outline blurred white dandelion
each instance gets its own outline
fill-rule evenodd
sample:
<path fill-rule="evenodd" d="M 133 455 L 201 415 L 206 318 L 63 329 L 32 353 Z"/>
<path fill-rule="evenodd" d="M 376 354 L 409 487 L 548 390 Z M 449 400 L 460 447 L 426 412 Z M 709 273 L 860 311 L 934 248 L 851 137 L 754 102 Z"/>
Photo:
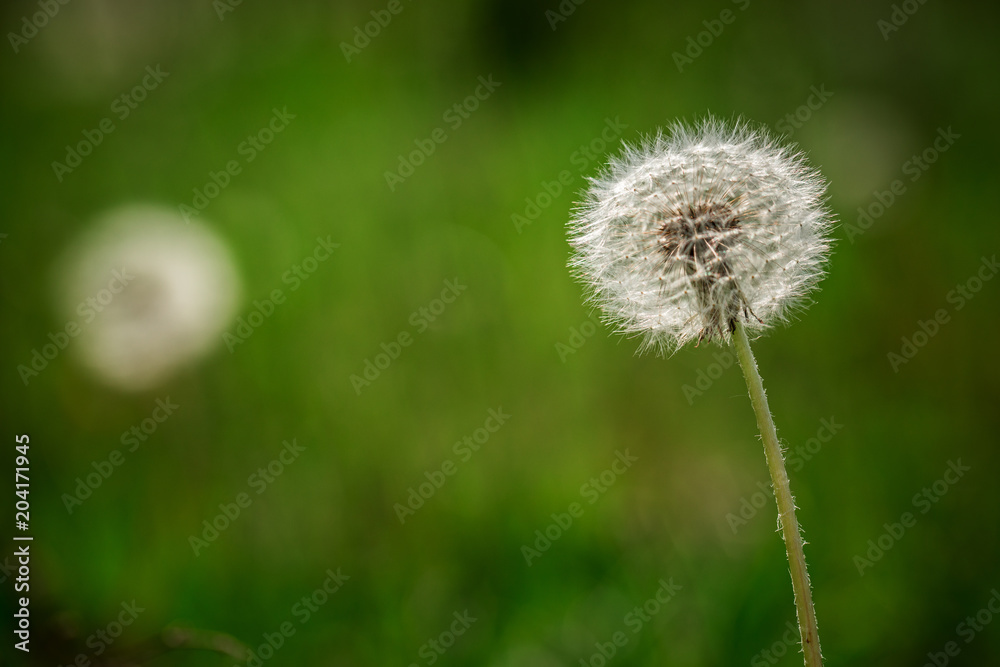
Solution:
<path fill-rule="evenodd" d="M 126 392 L 147 390 L 164 382 L 179 369 L 197 361 L 221 341 L 221 333 L 234 317 L 240 294 L 239 278 L 228 248 L 214 233 L 202 226 L 186 223 L 174 210 L 145 205 L 129 205 L 102 214 L 89 232 L 68 249 L 56 270 L 58 302 L 65 316 L 79 324 L 80 333 L 73 347 L 79 360 L 102 381 Z"/>
<path fill-rule="evenodd" d="M 660 133 L 640 146 L 626 148 L 591 185 L 587 197 L 570 224 L 570 241 L 576 251 L 570 263 L 575 275 L 591 289 L 591 301 L 603 310 L 606 321 L 623 333 L 644 335 L 643 346 L 670 352 L 694 339 L 729 341 L 733 323 L 739 319 L 751 333 L 785 320 L 821 278 L 829 249 L 831 217 L 823 201 L 825 183 L 801 156 L 741 122 L 731 126 L 710 118 L 693 127 L 676 123 L 667 137 Z"/>

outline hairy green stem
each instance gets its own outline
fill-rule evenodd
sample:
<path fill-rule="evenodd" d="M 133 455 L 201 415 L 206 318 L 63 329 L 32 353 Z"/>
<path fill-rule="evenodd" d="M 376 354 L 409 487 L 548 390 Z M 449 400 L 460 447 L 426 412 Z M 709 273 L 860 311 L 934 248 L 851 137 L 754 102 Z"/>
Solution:
<path fill-rule="evenodd" d="M 743 324 L 736 320 L 733 342 L 746 382 L 761 435 L 778 509 L 780 524 L 788 557 L 805 667 L 821 667 L 822 661 L 816 619 L 800 531 L 795 513 L 795 507 L 785 466 L 782 450 L 777 437 L 776 430 L 768 405 L 764 388 Z"/>

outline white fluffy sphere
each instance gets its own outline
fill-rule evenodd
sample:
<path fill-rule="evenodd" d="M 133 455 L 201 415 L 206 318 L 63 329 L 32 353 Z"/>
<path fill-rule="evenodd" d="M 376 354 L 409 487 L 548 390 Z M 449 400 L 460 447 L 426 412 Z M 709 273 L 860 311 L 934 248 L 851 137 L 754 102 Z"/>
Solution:
<path fill-rule="evenodd" d="M 68 250 L 59 270 L 59 296 L 64 313 L 81 327 L 78 339 L 72 344 L 79 359 L 103 381 L 122 390 L 135 391 L 152 389 L 185 365 L 196 361 L 221 341 L 221 333 L 233 318 L 240 293 L 239 278 L 227 247 L 206 227 L 186 223 L 175 211 L 158 207 L 135 205 L 116 209 L 101 216 L 93 229 Z"/>
<path fill-rule="evenodd" d="M 832 218 L 824 203 L 825 181 L 804 162 L 803 156 L 777 144 L 768 134 L 739 123 L 731 126 L 710 118 L 693 127 L 676 124 L 667 136 L 659 134 L 639 147 L 627 147 L 590 186 L 586 199 L 570 224 L 570 240 L 575 252 L 570 262 L 576 276 L 591 288 L 591 301 L 603 310 L 606 321 L 623 333 L 644 336 L 643 346 L 670 353 L 691 340 L 728 341 L 736 321 L 742 321 L 749 332 L 761 331 L 785 319 L 819 281 L 829 252 Z"/>

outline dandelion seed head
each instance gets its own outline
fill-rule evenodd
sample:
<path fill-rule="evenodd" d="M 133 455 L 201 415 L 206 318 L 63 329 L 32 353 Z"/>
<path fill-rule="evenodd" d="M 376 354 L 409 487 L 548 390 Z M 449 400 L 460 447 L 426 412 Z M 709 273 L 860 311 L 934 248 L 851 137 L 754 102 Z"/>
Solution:
<path fill-rule="evenodd" d="M 72 348 L 83 365 L 104 383 L 123 391 L 147 391 L 161 384 L 187 365 L 192 365 L 220 343 L 222 332 L 234 317 L 240 294 L 240 280 L 228 247 L 208 227 L 187 223 L 174 210 L 134 203 L 105 212 L 87 234 L 72 244 L 56 268 L 57 292 L 63 316 L 78 324 L 80 332 Z"/>
<path fill-rule="evenodd" d="M 590 301 L 603 310 L 605 321 L 623 334 L 643 336 L 642 347 L 668 353 L 693 340 L 727 342 L 738 320 L 752 335 L 784 321 L 801 306 L 821 278 L 829 252 L 832 217 L 824 202 L 825 180 L 806 163 L 803 155 L 777 143 L 768 133 L 739 122 L 730 125 L 710 117 L 693 126 L 678 124 L 636 146 L 628 146 L 595 178 L 570 224 L 570 242 L 575 252 L 569 262 L 575 276 L 590 288 Z"/>

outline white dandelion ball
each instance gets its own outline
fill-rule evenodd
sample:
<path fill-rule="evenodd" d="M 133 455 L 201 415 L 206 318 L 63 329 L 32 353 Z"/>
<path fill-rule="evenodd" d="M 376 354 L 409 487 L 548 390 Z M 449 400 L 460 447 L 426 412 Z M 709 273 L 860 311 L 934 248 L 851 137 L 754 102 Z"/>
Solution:
<path fill-rule="evenodd" d="M 668 136 L 659 134 L 640 146 L 628 147 L 592 183 L 570 226 L 570 241 L 575 251 L 569 263 L 576 277 L 591 288 L 590 301 L 603 310 L 605 321 L 622 333 L 643 336 L 643 347 L 671 353 L 691 340 L 728 342 L 738 320 L 752 335 L 787 319 L 822 277 L 829 252 L 832 217 L 824 202 L 825 182 L 805 161 L 802 155 L 776 143 L 766 131 L 753 129 L 740 121 L 731 126 L 710 117 L 695 126 L 673 125 Z"/>
<path fill-rule="evenodd" d="M 93 229 L 68 250 L 57 271 L 59 300 L 66 317 L 76 322 L 80 331 L 72 346 L 79 360 L 104 382 L 125 391 L 144 391 L 161 384 L 181 368 L 198 360 L 221 341 L 221 335 L 236 313 L 241 285 L 229 251 L 224 243 L 204 226 L 188 224 L 172 209 L 133 204 L 102 214 Z"/>

